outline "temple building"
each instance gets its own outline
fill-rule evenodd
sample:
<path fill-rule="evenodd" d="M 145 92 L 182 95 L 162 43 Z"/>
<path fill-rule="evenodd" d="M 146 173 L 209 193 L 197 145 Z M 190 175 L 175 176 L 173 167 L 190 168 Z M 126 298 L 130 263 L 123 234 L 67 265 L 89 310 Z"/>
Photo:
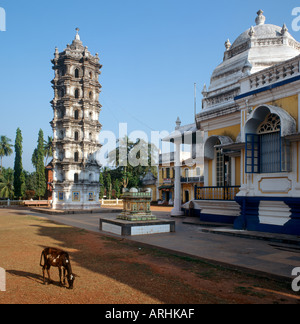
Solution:
<path fill-rule="evenodd" d="M 53 130 L 53 209 L 92 209 L 99 208 L 99 191 L 100 187 L 99 180 L 100 167 L 96 158 L 96 153 L 102 147 L 98 139 L 101 128 L 99 121 L 99 115 L 101 108 L 99 97 L 101 86 L 98 80 L 100 73 L 101 66 L 98 55 L 93 56 L 83 44 L 78 33 L 80 29 L 76 29 L 77 33 L 71 45 L 67 45 L 66 49 L 60 54 L 57 47 L 52 61 L 55 77 L 52 82 L 54 91 L 54 98 L 52 102 L 54 117 L 51 123 Z"/>
<path fill-rule="evenodd" d="M 225 43 L 225 50 L 222 63 L 213 71 L 209 87 L 204 86 L 203 92 L 202 109 L 195 117 L 196 128 L 204 133 L 204 187 L 196 188 L 194 204 L 196 213 L 202 221 L 231 223 L 237 229 L 282 233 L 300 235 L 300 148 L 300 44 L 290 34 L 285 24 L 281 27 L 267 23 L 262 10 L 259 10 L 255 21 L 256 25 L 246 30 L 232 44 L 228 39 Z"/>

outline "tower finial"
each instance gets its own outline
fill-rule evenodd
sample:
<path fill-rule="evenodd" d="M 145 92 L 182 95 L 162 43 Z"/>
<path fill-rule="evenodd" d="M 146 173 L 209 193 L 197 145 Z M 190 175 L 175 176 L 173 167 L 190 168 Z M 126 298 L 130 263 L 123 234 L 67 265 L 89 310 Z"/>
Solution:
<path fill-rule="evenodd" d="M 75 29 L 77 33 L 75 37 L 76 40 L 80 40 L 79 32 L 80 30 L 78 27 Z"/>
<path fill-rule="evenodd" d="M 264 25 L 266 20 L 266 17 L 262 14 L 265 13 L 261 10 L 260 9 L 257 13 L 258 17 L 257 15 L 255 22 L 256 22 L 256 25 Z"/>

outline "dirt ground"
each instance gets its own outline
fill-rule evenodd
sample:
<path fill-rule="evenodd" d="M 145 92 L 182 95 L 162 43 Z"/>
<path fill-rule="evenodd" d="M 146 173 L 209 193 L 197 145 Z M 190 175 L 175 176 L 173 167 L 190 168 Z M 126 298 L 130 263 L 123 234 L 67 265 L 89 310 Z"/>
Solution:
<path fill-rule="evenodd" d="M 114 238 L 80 229 L 54 223 L 41 218 L 25 215 L 18 210 L 6 209 L 0 209 L 0 266 L 6 270 L 6 292 L 0 292 L 0 304 L 49 304 L 68 303 L 79 304 L 83 303 L 112 304 L 213 304 L 232 303 L 236 304 L 287 303 L 300 304 L 300 296 L 291 292 L 290 285 L 212 265 L 199 260 L 172 255 L 157 249 L 146 248 L 135 242 Z M 74 290 L 70 290 L 58 285 L 58 272 L 57 268 L 52 268 L 51 273 L 54 284 L 44 285 L 42 281 L 42 272 L 39 264 L 41 252 L 47 246 L 60 248 L 69 252 L 73 270 L 79 277 L 75 279 Z"/>

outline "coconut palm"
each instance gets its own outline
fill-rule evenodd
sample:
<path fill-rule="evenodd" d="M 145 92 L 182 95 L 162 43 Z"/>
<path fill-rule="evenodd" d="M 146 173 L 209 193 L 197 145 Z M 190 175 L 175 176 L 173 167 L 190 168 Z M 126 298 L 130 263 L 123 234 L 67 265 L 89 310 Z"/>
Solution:
<path fill-rule="evenodd" d="M 14 145 L 10 144 L 11 140 L 5 136 L 1 136 L 0 141 L 0 152 L 1 162 L 1 166 L 0 175 L 2 172 L 2 160 L 4 156 L 10 156 L 13 152 L 12 148 L 13 146 Z"/>
<path fill-rule="evenodd" d="M 0 198 L 6 198 L 13 199 L 14 195 L 13 178 L 13 170 L 11 169 L 7 169 L 4 173 L 0 175 Z"/>

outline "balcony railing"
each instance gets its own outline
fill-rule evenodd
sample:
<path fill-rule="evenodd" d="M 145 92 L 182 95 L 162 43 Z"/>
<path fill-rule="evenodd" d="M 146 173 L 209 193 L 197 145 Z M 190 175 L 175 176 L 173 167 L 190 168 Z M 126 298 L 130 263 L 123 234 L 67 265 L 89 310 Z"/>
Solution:
<path fill-rule="evenodd" d="M 221 200 L 234 201 L 236 196 L 240 190 L 240 186 L 227 186 L 223 187 L 196 187 L 195 190 L 195 199 L 198 200 Z"/>
<path fill-rule="evenodd" d="M 198 183 L 203 182 L 204 178 L 203 176 L 197 176 L 195 177 L 181 177 L 181 183 Z"/>

